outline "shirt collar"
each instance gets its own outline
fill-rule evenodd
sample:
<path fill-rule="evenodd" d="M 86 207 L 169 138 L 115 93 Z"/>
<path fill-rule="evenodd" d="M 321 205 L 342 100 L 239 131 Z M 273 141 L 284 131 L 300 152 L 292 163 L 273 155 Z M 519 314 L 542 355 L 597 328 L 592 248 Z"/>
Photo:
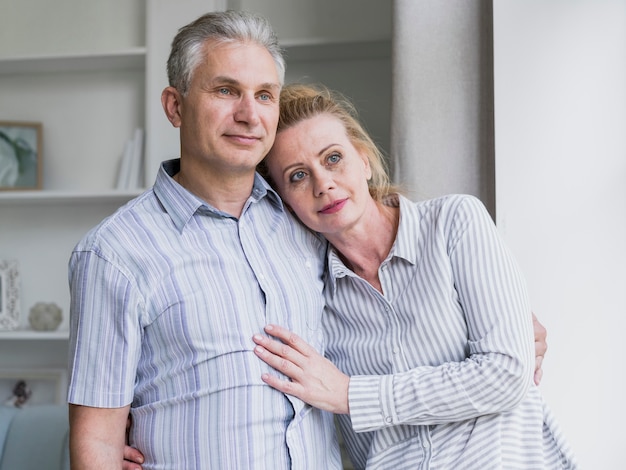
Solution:
<path fill-rule="evenodd" d="M 188 191 L 176 182 L 173 177 L 180 169 L 180 159 L 174 159 L 163 162 L 159 169 L 154 187 L 154 191 L 158 199 L 180 232 L 196 213 L 214 217 L 233 218 L 230 214 L 224 213 Z M 276 210 L 285 211 L 283 204 L 278 195 L 260 175 L 256 172 L 251 194 L 244 207 L 244 213 L 250 205 L 260 201 L 267 196 L 268 201 L 274 206 Z"/>
<path fill-rule="evenodd" d="M 414 265 L 418 262 L 418 243 L 419 231 L 415 228 L 419 226 L 419 214 L 416 205 L 402 195 L 398 195 L 397 199 L 399 203 L 400 211 L 398 231 L 394 242 L 387 258 L 382 264 L 390 262 L 394 257 L 401 258 Z M 356 276 L 343 262 L 340 258 L 335 248 L 329 245 L 327 256 L 327 280 L 332 289 L 333 295 L 335 295 L 337 279 L 343 277 L 350 276 L 354 277 Z"/>

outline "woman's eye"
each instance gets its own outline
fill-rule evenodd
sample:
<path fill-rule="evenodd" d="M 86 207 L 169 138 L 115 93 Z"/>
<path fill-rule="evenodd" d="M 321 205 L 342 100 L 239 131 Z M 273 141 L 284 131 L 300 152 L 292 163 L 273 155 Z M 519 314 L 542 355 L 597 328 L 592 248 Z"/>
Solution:
<path fill-rule="evenodd" d="M 290 180 L 292 182 L 297 182 L 302 180 L 305 176 L 306 175 L 305 172 L 301 171 L 297 171 L 291 175 Z"/>
<path fill-rule="evenodd" d="M 334 153 L 330 155 L 329 156 L 327 159 L 328 163 L 332 163 L 331 164 L 339 162 L 341 160 L 341 156 L 337 153 Z"/>

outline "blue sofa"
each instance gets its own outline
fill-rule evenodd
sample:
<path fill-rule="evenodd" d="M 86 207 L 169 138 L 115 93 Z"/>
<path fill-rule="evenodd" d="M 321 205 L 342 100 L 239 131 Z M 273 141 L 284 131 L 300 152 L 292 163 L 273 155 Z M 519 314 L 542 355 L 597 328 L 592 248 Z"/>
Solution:
<path fill-rule="evenodd" d="M 18 408 L 0 405 L 0 470 L 69 470 L 69 449 L 68 444 L 69 434 L 68 411 L 67 405 L 35 405 Z"/>

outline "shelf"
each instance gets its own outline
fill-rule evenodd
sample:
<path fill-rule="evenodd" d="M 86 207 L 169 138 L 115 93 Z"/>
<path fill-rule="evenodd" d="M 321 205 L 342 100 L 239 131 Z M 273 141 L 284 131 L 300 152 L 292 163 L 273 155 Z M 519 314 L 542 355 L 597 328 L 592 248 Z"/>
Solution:
<path fill-rule="evenodd" d="M 86 54 L 70 54 L 12 57 L 0 57 L 0 75 L 6 75 L 28 73 L 87 71 L 126 69 L 143 69 L 145 65 L 146 48 L 134 48 L 129 50 L 104 53 Z"/>
<path fill-rule="evenodd" d="M 280 44 L 285 50 L 287 64 L 296 61 L 304 61 L 353 59 L 368 58 L 366 59 L 385 57 L 391 57 L 391 39 L 369 40 L 356 40 L 352 41 L 342 40 L 330 40 L 322 38 L 303 40 L 287 40 Z"/>
<path fill-rule="evenodd" d="M 139 189 L 135 190 L 109 190 L 94 192 L 64 191 L 58 190 L 22 191 L 0 191 L 0 206 L 6 205 L 27 204 L 87 204 L 103 202 L 121 203 L 137 196 L 142 193 L 145 189 Z"/>
<path fill-rule="evenodd" d="M 46 340 L 63 341 L 69 339 L 69 330 L 45 331 L 28 330 L 24 329 L 25 330 L 0 331 L 0 341 L 7 340 Z"/>
<path fill-rule="evenodd" d="M 143 69 L 145 66 L 146 48 L 140 47 L 121 51 L 96 53 L 92 54 L 67 54 L 32 56 L 0 57 L 0 75 L 8 75 L 30 73 L 112 70 L 127 69 Z M 369 58 L 390 56 L 391 50 L 391 39 L 369 40 L 330 40 L 322 38 L 311 38 L 303 40 L 288 40 L 280 45 L 286 50 L 288 61 L 318 60 L 323 59 L 327 60 L 365 57 Z"/>

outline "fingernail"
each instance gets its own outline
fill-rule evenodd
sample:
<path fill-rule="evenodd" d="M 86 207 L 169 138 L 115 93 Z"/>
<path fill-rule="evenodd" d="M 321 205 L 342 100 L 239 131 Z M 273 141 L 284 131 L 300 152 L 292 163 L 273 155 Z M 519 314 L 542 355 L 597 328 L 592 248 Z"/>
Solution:
<path fill-rule="evenodd" d="M 266 331 L 270 331 L 273 330 L 274 326 L 273 328 L 273 325 L 269 324 L 271 325 L 267 325 L 265 328 Z"/>

